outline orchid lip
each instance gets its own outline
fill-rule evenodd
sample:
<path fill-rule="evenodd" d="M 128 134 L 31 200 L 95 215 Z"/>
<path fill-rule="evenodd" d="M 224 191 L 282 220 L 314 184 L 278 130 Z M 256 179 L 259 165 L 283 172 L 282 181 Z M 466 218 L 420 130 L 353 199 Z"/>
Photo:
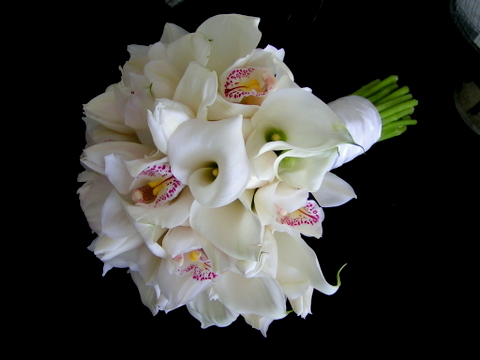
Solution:
<path fill-rule="evenodd" d="M 273 90 L 276 83 L 276 80 L 270 68 L 254 67 L 246 67 L 244 68 L 234 68 L 227 76 L 223 85 L 223 94 L 226 99 L 231 102 L 242 103 L 257 102 L 254 100 L 248 100 L 251 98 L 258 98 L 263 97 Z"/>
<path fill-rule="evenodd" d="M 148 167 L 141 172 L 136 178 L 144 178 L 149 181 L 145 185 L 135 188 L 132 192 L 132 200 L 136 203 L 155 207 L 172 200 L 178 195 L 185 185 L 173 176 L 170 166 L 167 164 L 156 164 Z"/>

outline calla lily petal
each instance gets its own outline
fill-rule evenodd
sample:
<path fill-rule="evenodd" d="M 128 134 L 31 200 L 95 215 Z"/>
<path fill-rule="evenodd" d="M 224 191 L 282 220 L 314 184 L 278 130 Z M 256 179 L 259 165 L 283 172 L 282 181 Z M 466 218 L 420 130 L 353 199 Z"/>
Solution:
<path fill-rule="evenodd" d="M 283 290 L 288 297 L 294 299 L 302 295 L 307 291 L 309 286 L 311 286 L 325 294 L 330 295 L 336 292 L 339 287 L 328 284 L 324 277 L 315 253 L 305 242 L 299 235 L 295 236 L 285 232 L 275 232 L 275 238 L 277 241 L 279 260 L 277 279 L 281 285 Z"/>
<path fill-rule="evenodd" d="M 183 183 L 189 185 L 194 198 L 203 205 L 209 207 L 217 207 L 226 205 L 235 200 L 245 189 L 250 177 L 250 171 L 243 138 L 242 127 L 242 117 L 238 116 L 233 118 L 212 122 L 196 119 L 192 119 L 182 123 L 172 135 L 169 144 L 168 155 L 174 176 Z"/>
<path fill-rule="evenodd" d="M 312 152 L 294 149 L 285 152 L 278 157 L 274 163 L 274 167 L 276 171 L 276 176 L 280 179 L 287 182 L 291 186 L 305 189 L 311 192 L 319 189 L 323 180 L 324 175 L 331 167 L 331 165 L 338 154 L 337 148 L 331 148 L 320 152 Z"/>
<path fill-rule="evenodd" d="M 293 149 L 309 151 L 320 151 L 331 148 L 343 143 L 354 143 L 348 131 L 335 114 L 324 102 L 309 92 L 299 89 L 282 89 L 274 92 L 265 99 L 260 108 L 251 119 L 254 130 L 247 140 L 247 148 L 250 158 L 255 157 L 267 151 Z M 267 144 L 268 148 L 262 148 Z"/>

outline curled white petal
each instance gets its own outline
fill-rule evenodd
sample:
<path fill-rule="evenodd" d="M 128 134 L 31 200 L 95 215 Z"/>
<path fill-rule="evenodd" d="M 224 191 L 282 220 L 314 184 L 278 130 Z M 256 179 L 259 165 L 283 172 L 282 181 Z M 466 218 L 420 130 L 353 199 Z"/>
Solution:
<path fill-rule="evenodd" d="M 182 123 L 172 135 L 169 144 L 168 154 L 174 176 L 184 184 L 188 184 L 193 195 L 198 202 L 207 207 L 217 207 L 226 205 L 237 199 L 245 189 L 250 178 L 250 171 L 243 138 L 242 127 L 243 123 L 241 115 L 232 118 L 219 121 L 208 121 L 197 119 L 192 119 Z"/>

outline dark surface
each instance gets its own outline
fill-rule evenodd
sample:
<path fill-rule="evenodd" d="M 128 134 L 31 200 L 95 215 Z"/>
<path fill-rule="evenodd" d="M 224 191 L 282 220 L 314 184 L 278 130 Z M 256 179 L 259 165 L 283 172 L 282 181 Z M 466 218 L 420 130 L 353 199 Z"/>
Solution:
<path fill-rule="evenodd" d="M 453 91 L 458 82 L 473 71 L 472 57 L 450 20 L 448 1 L 431 2 L 429 6 L 416 6 L 421 2 L 297 1 L 284 6 L 269 0 L 264 8 L 255 3 L 236 3 L 220 5 L 209 1 L 187 0 L 172 10 L 161 1 L 101 9 L 84 5 L 80 10 L 82 21 L 73 23 L 76 28 L 68 54 L 75 64 L 76 90 L 68 115 L 75 141 L 69 142 L 69 163 L 71 186 L 67 201 L 76 211 L 68 216 L 74 236 L 65 241 L 64 257 L 55 261 L 69 279 L 61 282 L 62 295 L 52 299 L 54 314 L 63 320 L 55 326 L 65 336 L 55 335 L 73 346 L 71 351 L 99 343 L 106 355 L 112 349 L 140 351 L 156 350 L 158 357 L 167 355 L 166 350 L 175 352 L 175 356 L 255 355 L 284 348 L 319 358 L 329 349 L 341 356 L 353 349 L 359 354 L 382 354 L 384 359 L 401 351 L 415 355 L 417 344 L 425 355 L 451 349 L 464 349 L 470 340 L 468 332 L 462 335 L 462 321 L 473 321 L 476 281 L 466 281 L 477 272 L 475 257 L 478 227 L 480 137 L 465 124 L 455 110 Z M 375 145 L 367 154 L 334 171 L 353 186 L 359 198 L 340 207 L 325 209 L 324 237 L 308 242 L 316 251 L 327 279 L 333 283 L 338 268 L 347 263 L 341 274 L 342 286 L 333 297 L 314 292 L 311 315 L 304 320 L 292 314 L 270 325 L 267 339 L 240 318 L 229 327 L 201 329 L 199 323 L 184 308 L 152 317 L 148 309 L 142 305 L 134 284 L 123 269 L 114 269 L 102 278 L 102 263 L 86 248 L 94 238 L 78 205 L 76 176 L 82 169 L 77 160 L 84 146 L 82 106 L 120 78 L 118 67 L 128 59 L 127 45 L 135 43 L 148 45 L 159 40 L 166 20 L 193 32 L 206 18 L 216 14 L 233 12 L 260 17 L 261 47 L 269 44 L 286 50 L 285 64 L 293 71 L 297 84 L 311 88 L 325 103 L 348 94 L 372 80 L 395 74 L 419 102 L 414 115 L 419 123 L 401 136 Z M 228 349 L 219 351 L 219 343 Z"/>

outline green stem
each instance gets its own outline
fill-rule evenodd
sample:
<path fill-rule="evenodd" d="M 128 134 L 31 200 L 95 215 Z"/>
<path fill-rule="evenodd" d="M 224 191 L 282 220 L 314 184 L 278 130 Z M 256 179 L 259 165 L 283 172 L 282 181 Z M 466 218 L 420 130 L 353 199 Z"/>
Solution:
<path fill-rule="evenodd" d="M 377 79 L 362 87 L 352 94 L 367 98 L 377 109 L 382 119 L 382 133 L 379 142 L 399 135 L 406 131 L 407 127 L 413 125 L 417 124 L 417 120 L 413 120 L 408 116 L 413 113 L 415 108 L 419 103 L 410 93 L 410 89 L 406 86 L 399 88 L 397 83 L 398 79 L 397 75 L 392 75 L 383 80 Z"/>
<path fill-rule="evenodd" d="M 379 111 L 382 118 L 383 119 L 385 119 L 411 108 L 416 107 L 414 106 L 418 105 L 418 101 L 414 99 L 404 101 L 394 106 L 382 111 Z"/>
<path fill-rule="evenodd" d="M 377 110 L 381 113 L 381 112 L 401 103 L 406 101 L 412 99 L 413 96 L 410 94 L 405 94 L 407 95 L 400 96 L 385 102 L 383 101 L 379 104 L 376 105 Z"/>

